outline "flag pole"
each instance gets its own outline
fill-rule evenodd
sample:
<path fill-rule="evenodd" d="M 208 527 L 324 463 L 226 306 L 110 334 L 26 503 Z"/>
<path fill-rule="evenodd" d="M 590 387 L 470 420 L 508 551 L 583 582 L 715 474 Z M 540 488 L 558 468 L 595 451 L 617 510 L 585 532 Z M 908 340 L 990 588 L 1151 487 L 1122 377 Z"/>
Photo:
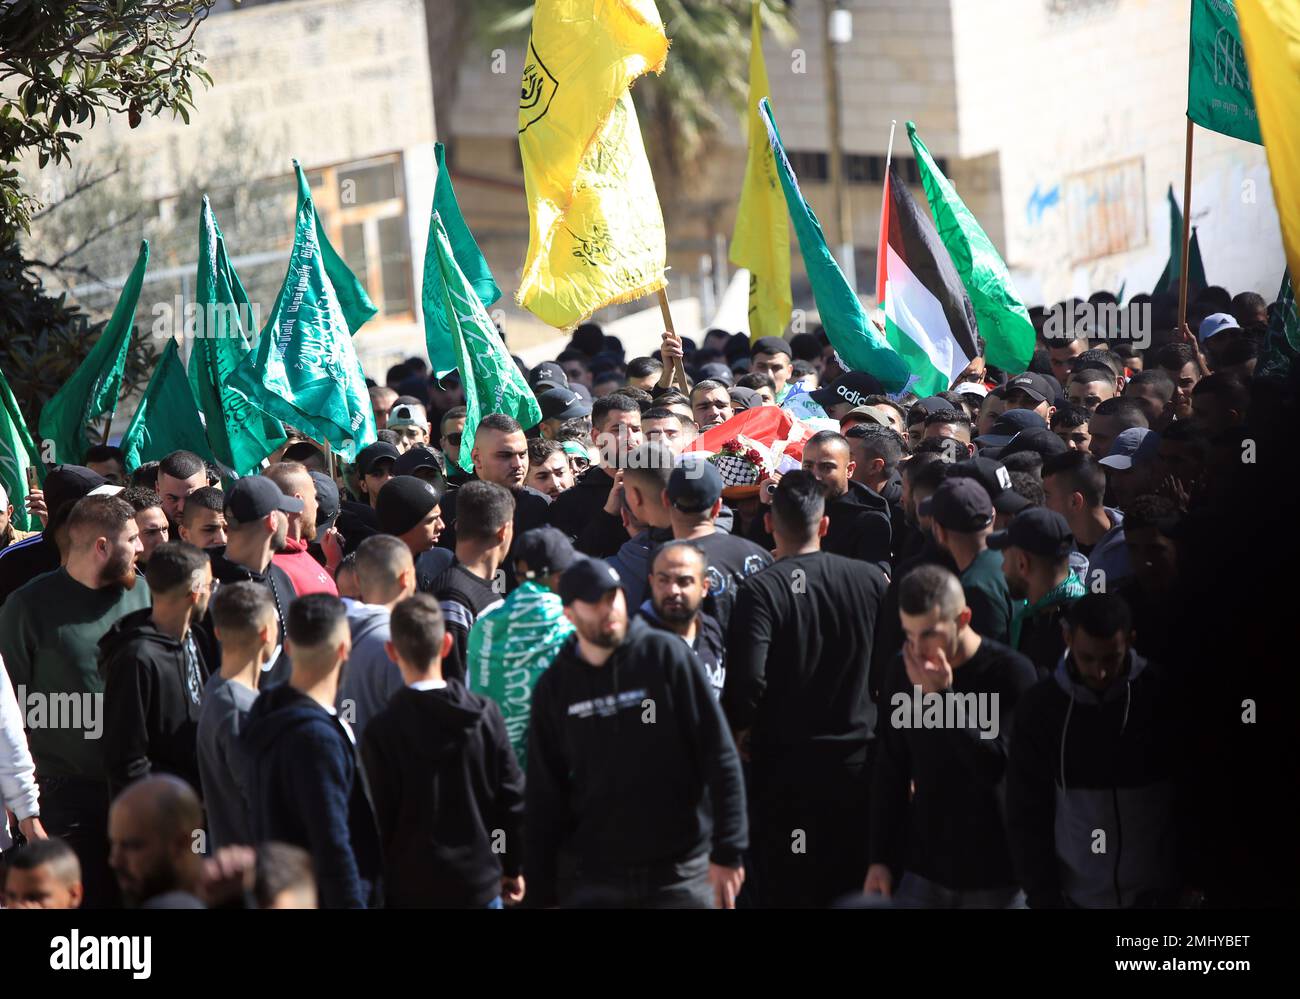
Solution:
<path fill-rule="evenodd" d="M 1181 269 L 1179 287 L 1179 300 L 1178 323 L 1180 332 L 1186 321 L 1188 289 L 1190 228 L 1193 139 L 1193 120 L 1189 117 L 1187 121 L 1185 149 L 1185 176 L 1183 210 L 1183 224 L 1181 258 Z"/>
<path fill-rule="evenodd" d="M 888 235 L 883 229 L 883 224 L 887 216 L 887 200 L 889 196 L 889 173 L 892 160 L 892 152 L 897 122 L 894 118 L 891 123 L 884 174 L 882 185 L 882 199 L 881 214 L 882 228 L 878 239 L 876 276 L 877 308 L 884 308 L 883 291 L 880 278 L 884 272 L 885 256 Z"/>
<path fill-rule="evenodd" d="M 110 412 L 106 419 L 102 439 L 102 444 L 108 445 L 111 432 L 111 426 L 114 413 Z"/>
<path fill-rule="evenodd" d="M 660 288 L 657 293 L 661 314 L 667 331 L 676 335 L 665 287 Z M 667 385 L 671 385 L 673 380 L 678 380 L 683 392 L 687 392 L 689 384 L 686 375 L 682 357 L 673 357 L 672 362 L 672 376 Z"/>

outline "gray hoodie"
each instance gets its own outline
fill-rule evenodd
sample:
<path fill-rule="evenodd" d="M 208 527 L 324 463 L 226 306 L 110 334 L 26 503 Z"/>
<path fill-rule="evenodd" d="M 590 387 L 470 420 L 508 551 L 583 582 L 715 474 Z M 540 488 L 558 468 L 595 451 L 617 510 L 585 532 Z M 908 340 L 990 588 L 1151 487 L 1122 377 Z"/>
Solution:
<path fill-rule="evenodd" d="M 385 644 L 390 638 L 389 622 L 391 613 L 386 606 L 357 603 L 348 608 L 348 619 L 352 643 L 351 653 L 343 668 L 335 704 L 340 716 L 349 722 L 359 742 L 368 721 L 386 707 L 393 694 L 404 686 L 399 667 L 386 655 Z"/>

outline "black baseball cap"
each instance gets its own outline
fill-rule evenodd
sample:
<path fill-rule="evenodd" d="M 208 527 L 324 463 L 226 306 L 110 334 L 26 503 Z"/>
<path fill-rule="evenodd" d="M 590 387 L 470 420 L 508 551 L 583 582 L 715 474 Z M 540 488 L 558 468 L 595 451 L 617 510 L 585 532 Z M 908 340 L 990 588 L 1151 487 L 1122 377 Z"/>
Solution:
<path fill-rule="evenodd" d="M 1031 428 L 1021 432 L 1009 443 L 998 450 L 998 457 L 1004 460 L 1007 456 L 1024 451 L 1035 451 L 1045 458 L 1066 452 L 1069 448 L 1058 435 L 1049 430 L 1041 428 Z"/>
<path fill-rule="evenodd" d="M 65 505 L 85 497 L 94 489 L 109 483 L 107 479 L 84 466 L 68 464 L 55 466 L 47 475 L 41 487 L 50 519 L 52 527 L 54 517 Z"/>
<path fill-rule="evenodd" d="M 557 419 L 561 421 L 590 416 L 592 411 L 591 406 L 583 400 L 579 394 L 567 387 L 559 387 L 542 392 L 538 399 L 543 419 Z"/>
<path fill-rule="evenodd" d="M 1074 538 L 1065 519 L 1059 514 L 1044 507 L 1035 506 L 1016 515 L 1005 530 L 994 532 L 987 538 L 987 546 L 997 551 L 1013 546 L 1035 555 L 1046 558 L 1060 558 L 1068 554 L 1073 546 Z"/>
<path fill-rule="evenodd" d="M 321 529 L 327 530 L 333 526 L 340 510 L 340 495 L 336 484 L 329 476 L 322 472 L 313 470 L 309 472 L 315 486 L 317 505 L 316 525 L 319 533 Z"/>
<path fill-rule="evenodd" d="M 561 365 L 552 361 L 546 361 L 535 366 L 529 373 L 528 380 L 530 387 L 536 391 L 543 392 L 554 387 L 568 387 L 569 380 Z"/>
<path fill-rule="evenodd" d="M 761 398 L 755 390 L 741 386 L 730 386 L 728 392 L 732 401 L 734 412 L 741 412 L 762 405 Z"/>
<path fill-rule="evenodd" d="M 792 358 L 792 349 L 788 341 L 779 336 L 766 336 L 758 339 L 752 344 L 750 354 L 751 358 L 758 354 L 765 354 L 783 353 Z"/>
<path fill-rule="evenodd" d="M 864 404 L 866 397 L 881 394 L 885 391 L 879 380 L 869 373 L 860 371 L 852 371 L 842 376 L 830 385 L 813 391 L 810 395 L 811 400 L 826 409 L 833 405 L 846 403 L 854 407 Z"/>
<path fill-rule="evenodd" d="M 599 602 L 609 591 L 621 587 L 621 581 L 617 573 L 607 562 L 580 555 L 562 573 L 559 583 L 559 595 L 564 605 L 569 605 L 576 601 L 591 603 Z"/>
<path fill-rule="evenodd" d="M 955 463 L 948 471 L 948 477 L 967 477 L 979 482 L 988 494 L 997 513 L 1013 515 L 1032 505 L 1031 501 L 1022 496 L 1012 488 L 1009 472 L 1001 462 L 988 457 L 978 456 Z"/>
<path fill-rule="evenodd" d="M 416 445 L 404 452 L 393 465 L 394 476 L 416 476 L 433 485 L 440 495 L 446 494 L 447 486 L 444 470 L 436 452 L 430 447 L 423 445 Z M 433 473 L 422 475 L 416 474 L 423 471 Z"/>
<path fill-rule="evenodd" d="M 988 434 L 976 438 L 976 443 L 983 447 L 1005 447 L 1015 436 L 1023 431 L 1033 429 L 1047 429 L 1047 424 L 1040 414 L 1032 410 L 1011 409 L 999 416 Z"/>
<path fill-rule="evenodd" d="M 401 454 L 395 445 L 382 441 L 377 441 L 361 450 L 357 456 L 356 465 L 358 473 L 362 478 L 371 473 L 374 465 L 381 460 L 391 460 L 395 462 Z"/>
<path fill-rule="evenodd" d="M 715 380 L 729 387 L 734 384 L 734 374 L 729 366 L 720 362 L 710 362 L 701 366 L 699 370 L 699 380 Z"/>
<path fill-rule="evenodd" d="M 261 519 L 277 510 L 289 513 L 303 512 L 304 504 L 302 500 L 285 495 L 274 481 L 259 475 L 238 478 L 224 494 L 224 515 L 227 521 L 235 525 L 249 524 Z"/>
<path fill-rule="evenodd" d="M 931 517 L 941 526 L 949 530 L 967 533 L 974 532 L 989 526 L 993 522 L 994 508 L 988 493 L 978 480 L 970 477 L 946 477 L 934 494 L 918 503 L 918 514 Z"/>
<path fill-rule="evenodd" d="M 1006 386 L 1006 392 L 1021 391 L 1028 395 L 1031 399 L 1038 403 L 1054 401 L 1059 394 L 1059 387 L 1054 390 L 1051 383 L 1042 375 L 1035 372 L 1024 372 L 1009 381 Z"/>
<path fill-rule="evenodd" d="M 680 511 L 688 513 L 698 513 L 710 510 L 722 495 L 724 484 L 721 474 L 713 463 L 707 460 L 688 458 L 670 474 L 666 489 L 670 503 Z"/>
<path fill-rule="evenodd" d="M 577 556 L 571 542 L 562 532 L 553 527 L 537 527 L 524 532 L 515 542 L 513 548 L 513 557 L 526 563 L 529 571 L 528 578 L 537 578 L 564 571 L 569 567 Z"/>

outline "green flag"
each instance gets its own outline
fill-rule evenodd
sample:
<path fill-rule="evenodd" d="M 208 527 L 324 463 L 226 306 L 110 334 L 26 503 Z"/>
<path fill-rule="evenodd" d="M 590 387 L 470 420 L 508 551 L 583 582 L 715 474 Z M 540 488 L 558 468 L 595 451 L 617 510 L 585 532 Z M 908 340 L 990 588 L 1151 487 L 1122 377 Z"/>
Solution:
<path fill-rule="evenodd" d="M 452 337 L 467 410 L 459 462 L 464 471 L 472 471 L 472 442 L 481 417 L 491 413 L 503 413 L 514 418 L 526 429 L 540 423 L 542 417 L 536 398 L 502 342 L 483 305 L 455 258 L 444 224 L 438 212 L 433 211 L 431 222 L 433 228 L 431 254 L 437 264 L 432 270 L 426 265 L 422 297 L 427 309 L 440 307 Z"/>
<path fill-rule="evenodd" d="M 169 337 L 153 374 L 120 445 L 124 458 L 125 469 L 129 473 L 145 462 L 159 460 L 176 450 L 190 451 L 209 461 L 213 457 L 179 353 L 176 341 Z"/>
<path fill-rule="evenodd" d="M 2 372 L 0 372 L 0 482 L 14 508 L 12 520 L 19 530 L 36 530 L 40 528 L 39 520 L 27 513 L 25 499 L 29 492 L 27 480 L 28 469 L 35 467 L 40 480 L 44 479 L 44 469 L 16 400 Z"/>
<path fill-rule="evenodd" d="M 1176 288 L 1181 276 L 1181 257 L 1183 218 L 1171 184 L 1167 194 L 1171 216 L 1170 257 L 1165 268 L 1153 289 L 1155 293 L 1170 292 Z M 1196 292 L 1208 286 L 1195 229 L 1193 228 L 1189 243 L 1189 258 L 1188 285 L 1189 297 Z"/>
<path fill-rule="evenodd" d="M 309 198 L 300 206 L 288 272 L 270 317 L 255 348 L 246 354 L 225 384 L 267 414 L 302 429 L 319 440 L 325 440 L 350 463 L 359 450 L 378 439 L 364 374 L 351 339 L 345 317 L 324 267 L 313 204 Z"/>
<path fill-rule="evenodd" d="M 918 135 L 914 122 L 908 121 L 907 127 L 918 169 L 938 234 L 952 261 L 971 300 L 988 363 L 1016 375 L 1027 369 L 1035 348 L 1036 334 L 1025 307 L 1016 292 L 1005 264 L 981 227 L 932 158 L 928 149 Z"/>
<path fill-rule="evenodd" d="M 63 386 L 42 408 L 39 420 L 39 432 L 44 441 L 52 442 L 53 450 L 48 456 L 54 464 L 81 464 L 89 444 L 85 424 L 113 414 L 120 394 L 126 358 L 129 350 L 136 309 L 149 257 L 149 243 L 143 240 L 134 268 L 127 280 L 111 317 L 97 341 L 83 362 Z"/>
<path fill-rule="evenodd" d="M 847 369 L 865 371 L 876 377 L 889 392 L 899 393 L 909 383 L 910 373 L 907 363 L 868 319 L 857 296 L 830 252 L 818 219 L 803 197 L 781 141 L 768 101 L 765 97 L 759 103 L 760 114 L 766 127 L 786 201 L 822 324 L 837 354 Z"/>
<path fill-rule="evenodd" d="M 432 210 L 440 215 L 457 264 L 485 308 L 490 306 L 502 296 L 487 264 L 461 214 L 445 161 L 443 143 L 436 143 L 437 176 Z M 439 379 L 456 367 L 456 355 L 452 331 L 438 293 L 439 283 L 434 222 L 431 216 L 428 244 L 425 257 L 422 302 L 427 348 L 433 375 Z"/>
<path fill-rule="evenodd" d="M 362 325 L 375 315 L 378 310 L 369 297 L 364 286 L 334 249 L 329 241 L 318 213 L 314 218 L 326 275 L 333 286 L 335 294 L 343 312 L 350 334 L 355 335 Z M 304 203 L 312 201 L 309 184 L 299 163 L 295 158 L 294 163 L 298 184 L 298 199 L 297 212 L 301 213 Z"/>
<path fill-rule="evenodd" d="M 1300 315 L 1289 271 L 1283 274 L 1282 284 L 1277 297 L 1277 305 L 1269 324 L 1264 344 L 1255 373 L 1257 377 L 1273 377 L 1286 379 L 1294 366 L 1300 358 Z"/>
<path fill-rule="evenodd" d="M 229 261 L 222 234 L 205 195 L 201 209 L 195 303 L 198 309 L 187 374 L 193 394 L 205 420 L 207 439 L 215 460 L 241 476 L 256 471 L 262 460 L 286 440 L 281 423 L 251 405 L 241 394 L 224 386 L 227 379 L 251 349 L 257 326 L 245 290 Z"/>
<path fill-rule="evenodd" d="M 466 684 L 471 691 L 493 698 L 500 707 L 508 736 L 522 771 L 527 767 L 527 743 L 532 691 L 541 675 L 551 664 L 574 629 L 565 615 L 561 599 L 544 586 L 530 580 L 522 583 L 496 608 L 477 619 L 469 632 L 466 659 Z"/>
<path fill-rule="evenodd" d="M 1189 52 L 1189 71 L 1187 116 L 1194 122 L 1208 129 L 1256 144 L 1263 143 L 1234 0 L 1192 0 Z"/>

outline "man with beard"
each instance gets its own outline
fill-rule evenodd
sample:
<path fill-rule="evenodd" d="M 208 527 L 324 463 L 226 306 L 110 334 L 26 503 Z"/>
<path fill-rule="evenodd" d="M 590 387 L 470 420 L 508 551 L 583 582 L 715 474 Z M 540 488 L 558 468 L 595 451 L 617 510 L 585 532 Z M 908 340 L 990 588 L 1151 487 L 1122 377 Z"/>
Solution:
<path fill-rule="evenodd" d="M 281 682 L 289 677 L 289 664 L 281 660 L 278 647 L 283 644 L 284 626 L 289 607 L 297 595 L 291 579 L 285 571 L 273 563 L 273 554 L 283 550 L 288 531 L 287 513 L 302 513 L 303 501 L 284 495 L 275 483 L 261 476 L 246 476 L 237 480 L 226 494 L 224 513 L 227 524 L 227 545 L 225 551 L 212 556 L 212 574 L 219 583 L 251 581 L 268 587 L 276 604 L 278 622 L 277 653 L 263 665 L 262 686 Z"/>
<path fill-rule="evenodd" d="M 196 793 L 182 781 L 172 776 L 154 776 L 134 783 L 117 797 L 109 814 L 108 837 L 111 847 L 109 859 L 124 901 L 131 908 L 160 909 L 200 909 L 206 907 L 197 895 L 203 871 L 203 855 L 193 848 L 193 832 L 203 827 L 202 807 Z"/>
<path fill-rule="evenodd" d="M 98 669 L 98 642 L 121 617 L 150 606 L 149 587 L 136 577 L 135 561 L 140 552 L 139 530 L 130 505 L 118 497 L 97 495 L 80 499 L 65 519 L 70 544 L 66 565 L 35 579 L 14 592 L 0 610 L 0 654 L 25 710 L 30 745 L 40 787 L 41 819 L 49 834 L 65 838 L 82 861 L 87 907 L 112 906 L 116 893 L 106 861 L 108 846 L 104 835 L 109 803 L 104 761 L 100 743 L 103 721 L 100 705 L 103 682 Z"/>
<path fill-rule="evenodd" d="M 731 907 L 745 877 L 740 857 L 747 844 L 745 797 L 739 758 L 721 712 L 688 648 L 675 636 L 655 632 L 639 619 L 629 620 L 625 598 L 614 570 L 603 562 L 584 558 L 573 563 L 559 579 L 565 613 L 576 629 L 534 688 L 530 721 L 525 829 L 529 900 L 537 906 L 596 904 L 623 907 Z"/>
<path fill-rule="evenodd" d="M 287 513 L 287 532 L 283 549 L 274 554 L 272 562 L 289 576 L 298 595 L 317 592 L 324 592 L 337 595 L 335 582 L 308 550 L 309 544 L 317 538 L 317 499 L 315 482 L 308 469 L 299 462 L 280 462 L 266 468 L 262 474 L 276 484 L 284 495 L 299 500 L 302 505 L 301 511 Z"/>
<path fill-rule="evenodd" d="M 562 445 L 553 440 L 539 438 L 530 441 L 528 445 L 529 461 L 526 484 L 553 500 L 574 484 L 574 477 L 570 463 Z"/>
<path fill-rule="evenodd" d="M 700 610 L 709 590 L 707 558 L 703 550 L 693 542 L 674 540 L 659 547 L 650 561 L 650 596 L 641 606 L 637 614 L 651 627 L 678 635 L 691 649 L 713 688 L 715 698 L 721 699 L 725 676 L 725 651 L 723 631 L 716 619 Z"/>
<path fill-rule="evenodd" d="M 178 530 L 179 521 L 189 494 L 196 490 L 209 485 L 206 464 L 198 455 L 188 451 L 178 450 L 169 454 L 159 462 L 155 489 L 161 497 L 163 511 L 167 519 L 172 537 L 179 537 Z"/>
<path fill-rule="evenodd" d="M 111 789 L 116 794 L 133 781 L 156 771 L 174 774 L 198 789 L 200 781 L 196 753 L 196 739 L 201 697 L 215 654 L 206 634 L 193 628 L 207 611 L 213 581 L 207 553 L 185 542 L 172 542 L 159 546 L 146 573 L 153 607 L 124 616 L 100 641 L 100 671 L 104 678 L 104 755 Z"/>

